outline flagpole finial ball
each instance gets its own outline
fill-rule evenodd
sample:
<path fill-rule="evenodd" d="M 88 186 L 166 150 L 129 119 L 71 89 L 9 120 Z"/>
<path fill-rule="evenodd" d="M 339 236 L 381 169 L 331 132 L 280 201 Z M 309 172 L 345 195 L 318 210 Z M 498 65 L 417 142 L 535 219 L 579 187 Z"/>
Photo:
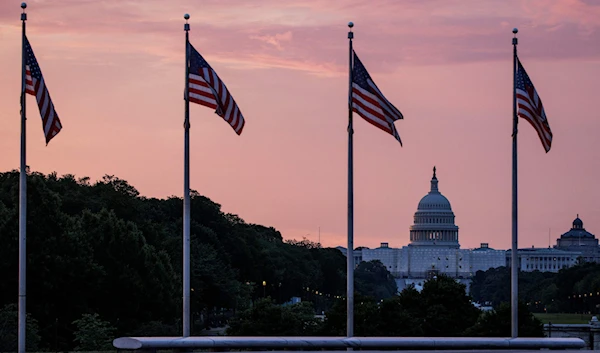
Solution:
<path fill-rule="evenodd" d="M 24 9 L 27 7 L 27 4 L 24 2 L 21 3 L 21 8 Z"/>
<path fill-rule="evenodd" d="M 517 32 L 518 34 L 518 28 L 513 28 L 512 33 L 516 34 Z"/>
<path fill-rule="evenodd" d="M 354 24 L 353 22 L 349 22 L 348 25 L 349 28 L 353 28 Z"/>
<path fill-rule="evenodd" d="M 185 15 L 184 13 L 184 18 L 185 20 L 189 20 L 190 16 L 190 15 L 186 13 Z"/>

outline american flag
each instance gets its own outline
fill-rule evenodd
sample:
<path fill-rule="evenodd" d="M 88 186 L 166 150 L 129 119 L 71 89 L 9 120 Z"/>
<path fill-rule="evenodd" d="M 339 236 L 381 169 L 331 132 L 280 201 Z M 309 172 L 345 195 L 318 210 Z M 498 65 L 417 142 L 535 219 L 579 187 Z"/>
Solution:
<path fill-rule="evenodd" d="M 25 36 L 25 58 L 26 62 L 25 83 L 25 92 L 35 96 L 40 111 L 46 142 L 47 145 L 51 139 L 59 133 L 62 128 L 60 120 L 55 110 L 46 85 L 39 66 L 28 39 Z"/>
<path fill-rule="evenodd" d="M 546 152 L 550 150 L 553 136 L 544 110 L 542 102 L 532 82 L 517 57 L 518 67 L 516 75 L 516 96 L 518 108 L 517 115 L 528 121 L 534 128 L 538 134 L 541 141 Z"/>
<path fill-rule="evenodd" d="M 217 74 L 193 46 L 189 44 L 190 49 L 189 88 L 189 101 L 217 110 L 214 112 L 230 124 L 237 134 L 240 135 L 245 125 L 245 120 L 237 104 L 223 82 L 220 79 Z"/>
<path fill-rule="evenodd" d="M 355 52 L 353 52 L 354 56 L 353 62 L 352 79 L 352 92 L 351 96 L 352 110 L 357 113 L 370 123 L 394 136 L 402 145 L 400 137 L 394 125 L 395 120 L 403 119 L 403 114 L 387 100 L 375 84 Z"/>

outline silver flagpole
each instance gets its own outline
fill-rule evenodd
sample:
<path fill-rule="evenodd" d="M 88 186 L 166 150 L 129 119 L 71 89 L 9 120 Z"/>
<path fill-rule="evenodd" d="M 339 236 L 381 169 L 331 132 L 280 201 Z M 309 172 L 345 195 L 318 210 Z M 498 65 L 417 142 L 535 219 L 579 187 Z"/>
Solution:
<path fill-rule="evenodd" d="M 352 29 L 353 23 L 349 21 L 348 26 L 351 30 L 348 32 L 349 46 L 349 89 L 348 104 L 349 114 L 348 137 L 348 223 L 347 230 L 348 234 L 347 245 L 347 337 L 353 337 L 354 333 L 354 268 L 353 245 L 353 124 L 352 101 L 352 71 L 353 67 L 352 63 L 353 55 L 352 43 L 353 35 Z"/>
<path fill-rule="evenodd" d="M 185 113 L 184 128 L 185 132 L 184 143 L 184 197 L 183 201 L 184 205 L 183 220 L 183 315 L 182 319 L 183 337 L 190 337 L 190 210 L 189 151 L 189 131 L 190 127 L 189 118 L 189 35 L 190 26 L 187 22 L 191 15 L 185 13 L 184 18 L 186 21 L 184 28 L 186 40 L 185 85 Z"/>
<path fill-rule="evenodd" d="M 514 54 L 513 59 L 513 132 L 512 136 L 513 140 L 512 149 L 512 233 L 511 266 L 511 337 L 514 338 L 518 337 L 518 231 L 517 174 L 517 146 L 518 118 L 517 113 L 516 90 L 517 51 L 518 40 L 516 36 L 518 29 L 514 27 L 513 31 L 514 37 L 512 40 Z"/>
<path fill-rule="evenodd" d="M 24 1 L 21 5 L 23 12 L 21 15 L 22 25 L 22 78 L 21 101 L 21 158 L 20 162 L 19 215 L 19 277 L 18 294 L 19 298 L 18 305 L 18 353 L 26 353 L 26 265 L 27 261 L 26 244 L 26 225 L 27 219 L 26 215 L 27 201 L 26 138 L 26 82 L 25 78 L 26 72 L 26 55 L 25 51 L 26 25 L 27 15 L 25 12 L 27 6 Z"/>

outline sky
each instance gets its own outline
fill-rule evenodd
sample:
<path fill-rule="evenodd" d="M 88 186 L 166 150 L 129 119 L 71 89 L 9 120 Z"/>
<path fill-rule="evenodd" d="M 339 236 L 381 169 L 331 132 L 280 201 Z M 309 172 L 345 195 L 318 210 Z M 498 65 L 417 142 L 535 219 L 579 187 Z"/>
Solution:
<path fill-rule="evenodd" d="M 589 0 L 511 0 L 499 2 L 440 0 L 241 1 L 75 0 L 29 0 L 27 34 L 64 129 L 46 146 L 34 96 L 27 96 L 27 163 L 33 171 L 98 179 L 107 174 L 127 180 L 145 196 L 161 198 L 183 195 L 183 139 L 185 60 L 184 13 L 190 13 L 190 41 L 226 83 L 247 121 L 240 137 L 211 109 L 191 103 L 191 187 L 221 205 L 224 212 L 237 214 L 248 222 L 276 227 L 286 239 L 320 241 L 325 246 L 346 245 L 347 217 L 348 21 L 354 21 L 354 49 L 384 95 L 403 113 L 404 119 L 395 123 L 404 145 L 354 114 L 354 246 L 376 247 L 383 241 L 396 248 L 409 243 L 409 229 L 419 201 L 427 192 L 435 164 L 440 190 L 450 201 L 457 220 L 461 248 L 474 248 L 484 241 L 497 250 L 511 247 L 512 65 L 512 28 L 519 28 L 519 57 L 541 97 L 554 138 L 547 154 L 533 128 L 521 118 L 518 133 L 519 247 L 546 247 L 569 228 L 578 213 L 588 231 L 600 235 L 600 206 L 596 182 L 600 169 L 597 143 L 600 127 L 596 105 L 600 86 L 600 2 Z M 0 171 L 19 169 L 21 44 L 20 1 L 0 1 Z"/>

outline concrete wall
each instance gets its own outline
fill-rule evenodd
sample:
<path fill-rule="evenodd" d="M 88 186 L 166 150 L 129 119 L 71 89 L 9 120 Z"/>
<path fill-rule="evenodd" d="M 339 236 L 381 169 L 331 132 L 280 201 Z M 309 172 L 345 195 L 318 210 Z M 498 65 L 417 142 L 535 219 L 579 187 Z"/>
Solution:
<path fill-rule="evenodd" d="M 586 349 L 593 350 L 600 350 L 600 323 L 595 315 L 589 324 L 545 324 L 544 327 L 545 336 L 555 338 L 579 338 L 585 341 L 586 345 Z"/>

